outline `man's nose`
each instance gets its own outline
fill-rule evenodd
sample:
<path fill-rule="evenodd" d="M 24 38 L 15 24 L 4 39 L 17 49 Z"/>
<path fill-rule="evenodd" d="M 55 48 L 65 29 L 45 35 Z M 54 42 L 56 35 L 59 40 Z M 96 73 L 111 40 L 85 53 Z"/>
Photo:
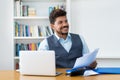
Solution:
<path fill-rule="evenodd" d="M 69 23 L 65 22 L 64 21 L 63 26 L 68 26 L 68 24 Z"/>

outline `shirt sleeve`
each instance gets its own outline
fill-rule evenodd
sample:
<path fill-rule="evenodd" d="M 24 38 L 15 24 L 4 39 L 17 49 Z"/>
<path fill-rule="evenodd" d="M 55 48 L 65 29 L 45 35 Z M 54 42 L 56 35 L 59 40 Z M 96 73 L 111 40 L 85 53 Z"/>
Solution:
<path fill-rule="evenodd" d="M 48 44 L 47 39 L 45 39 L 41 42 L 40 43 L 38 50 L 49 50 L 49 48 Z"/>
<path fill-rule="evenodd" d="M 89 49 L 87 44 L 84 39 L 83 36 L 80 35 L 80 36 L 83 46 L 82 54 L 84 54 L 89 53 Z"/>

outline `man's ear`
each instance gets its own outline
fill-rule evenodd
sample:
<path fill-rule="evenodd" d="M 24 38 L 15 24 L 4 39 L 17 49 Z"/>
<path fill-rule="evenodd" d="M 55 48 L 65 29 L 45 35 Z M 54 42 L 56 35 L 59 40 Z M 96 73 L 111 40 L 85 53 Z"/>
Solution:
<path fill-rule="evenodd" d="M 51 27 L 54 31 L 54 24 L 50 24 Z"/>

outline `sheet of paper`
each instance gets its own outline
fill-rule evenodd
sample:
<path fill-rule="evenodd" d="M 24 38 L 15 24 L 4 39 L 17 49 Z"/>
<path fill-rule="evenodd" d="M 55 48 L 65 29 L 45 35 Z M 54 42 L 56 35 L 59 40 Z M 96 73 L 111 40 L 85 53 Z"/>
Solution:
<path fill-rule="evenodd" d="M 89 65 L 94 61 L 96 60 L 96 56 L 98 52 L 99 48 L 96 49 L 92 52 L 86 54 L 79 58 L 78 57 L 73 68 L 74 69 L 75 68 L 79 68 L 84 67 Z"/>
<path fill-rule="evenodd" d="M 84 76 L 88 76 L 97 75 L 100 74 L 92 70 L 86 70 L 83 75 Z"/>

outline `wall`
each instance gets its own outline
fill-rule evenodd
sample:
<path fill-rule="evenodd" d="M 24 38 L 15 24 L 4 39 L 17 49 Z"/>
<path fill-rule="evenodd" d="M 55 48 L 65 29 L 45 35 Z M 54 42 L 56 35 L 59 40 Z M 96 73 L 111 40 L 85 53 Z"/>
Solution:
<path fill-rule="evenodd" d="M 13 15 L 12 11 L 13 13 L 12 9 L 13 5 L 12 7 L 12 0 L 1 0 L 0 3 L 0 70 L 9 70 L 13 69 L 13 45 L 12 47 L 13 43 L 12 36 L 13 32 L 12 34 L 13 31 L 12 26 L 12 13 Z"/>
<path fill-rule="evenodd" d="M 120 59 L 120 35 L 119 37 L 120 31 L 119 32 L 120 28 L 120 0 L 70 0 L 72 1 L 71 4 L 71 31 L 82 35 L 85 39 L 91 51 L 96 48 L 100 48 L 99 52 L 97 56 L 98 66 L 109 67 L 113 66 L 116 67 L 120 67 L 120 63 L 119 65 Z"/>
<path fill-rule="evenodd" d="M 87 42 L 90 49 L 91 50 L 92 50 L 96 48 L 100 48 L 100 50 L 98 56 L 99 57 L 107 58 L 105 57 L 112 58 L 120 58 L 120 35 L 119 37 L 120 31 L 120 9 L 120 1 L 118 0 L 72 0 L 71 5 L 71 12 L 72 32 L 78 33 L 83 35 L 86 41 Z"/>

